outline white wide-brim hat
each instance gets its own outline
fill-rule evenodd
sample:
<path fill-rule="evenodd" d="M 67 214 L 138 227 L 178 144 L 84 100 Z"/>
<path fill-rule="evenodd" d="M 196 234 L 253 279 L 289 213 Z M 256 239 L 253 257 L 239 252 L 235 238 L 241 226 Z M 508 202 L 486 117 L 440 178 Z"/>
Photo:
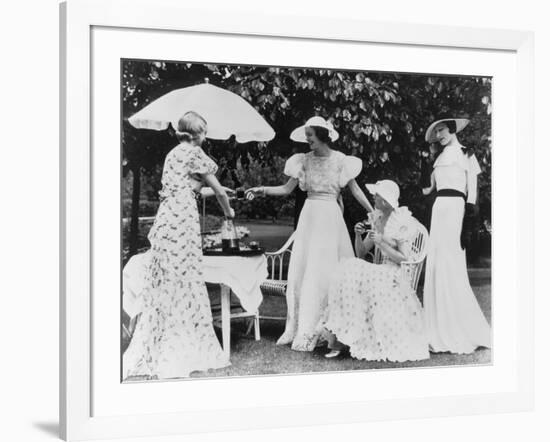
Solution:
<path fill-rule="evenodd" d="M 440 123 L 451 121 L 454 121 L 456 124 L 456 133 L 461 131 L 469 124 L 469 120 L 464 118 L 443 118 L 445 119 L 440 119 L 432 123 L 428 128 L 425 136 L 425 140 L 430 143 L 435 143 L 438 141 L 434 133 L 435 127 Z"/>
<path fill-rule="evenodd" d="M 373 196 L 378 195 L 386 201 L 394 208 L 399 208 L 399 200 L 400 192 L 399 187 L 394 181 L 390 180 L 382 180 L 377 182 L 374 184 L 366 184 L 367 189 Z"/>
<path fill-rule="evenodd" d="M 320 127 L 328 130 L 331 141 L 336 141 L 339 137 L 339 135 L 330 122 L 319 116 L 309 118 L 304 125 L 297 128 L 293 130 L 290 136 L 292 140 L 297 142 L 306 143 L 307 141 L 305 130 L 306 127 Z"/>

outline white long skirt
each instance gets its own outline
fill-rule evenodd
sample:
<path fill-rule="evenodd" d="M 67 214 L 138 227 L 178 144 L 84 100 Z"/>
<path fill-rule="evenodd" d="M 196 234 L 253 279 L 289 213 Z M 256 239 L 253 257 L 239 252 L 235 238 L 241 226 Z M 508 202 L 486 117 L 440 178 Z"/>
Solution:
<path fill-rule="evenodd" d="M 448 352 L 466 354 L 475 351 L 477 347 L 491 347 L 491 329 L 481 310 L 470 285 L 467 272 L 465 251 L 460 247 L 460 235 L 465 207 L 464 199 L 456 197 L 438 197 L 433 205 L 431 222 L 431 226 L 424 291 L 424 309 L 426 328 L 431 349 L 435 352 Z"/>
<path fill-rule="evenodd" d="M 353 247 L 343 217 L 342 212 L 336 200 L 323 200 L 307 199 L 301 212 L 297 227 L 296 234 L 289 266 L 287 290 L 286 294 L 287 306 L 287 319 L 284 333 L 276 343 L 280 345 L 292 344 L 291 349 L 301 351 L 312 351 L 315 347 L 319 338 L 319 325 L 321 317 L 327 305 L 328 291 L 330 279 L 338 264 L 342 259 L 354 257 Z"/>

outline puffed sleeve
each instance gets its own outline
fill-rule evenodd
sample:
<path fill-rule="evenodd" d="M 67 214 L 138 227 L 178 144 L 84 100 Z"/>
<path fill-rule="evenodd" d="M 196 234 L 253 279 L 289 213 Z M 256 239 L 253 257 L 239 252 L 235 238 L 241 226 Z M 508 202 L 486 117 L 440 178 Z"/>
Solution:
<path fill-rule="evenodd" d="M 401 242 L 408 241 L 413 239 L 417 232 L 417 222 L 410 212 L 407 207 L 402 206 L 395 210 L 395 215 L 392 221 L 390 230 L 390 234 L 398 243 Z"/>
<path fill-rule="evenodd" d="M 339 183 L 340 187 L 345 187 L 350 181 L 358 176 L 362 169 L 362 160 L 356 157 L 352 156 L 345 156 L 339 178 Z"/>
<path fill-rule="evenodd" d="M 189 162 L 189 172 L 192 174 L 215 174 L 218 169 L 217 164 L 199 147 L 194 147 L 192 152 L 190 153 Z"/>
<path fill-rule="evenodd" d="M 304 153 L 299 153 L 293 155 L 286 161 L 284 169 L 284 174 L 292 178 L 300 179 L 303 178 L 304 168 Z"/>

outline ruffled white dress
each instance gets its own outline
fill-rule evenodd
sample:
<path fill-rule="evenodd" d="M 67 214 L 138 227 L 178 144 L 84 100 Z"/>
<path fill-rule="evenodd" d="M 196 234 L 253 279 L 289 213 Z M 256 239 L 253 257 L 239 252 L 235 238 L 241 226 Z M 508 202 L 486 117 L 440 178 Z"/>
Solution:
<path fill-rule="evenodd" d="M 424 326 L 422 307 L 414 291 L 400 270 L 400 265 L 383 255 L 382 264 L 373 264 L 358 258 L 347 259 L 341 262 L 330 284 L 328 306 L 323 325 L 343 344 L 349 346 L 351 356 L 358 359 L 400 362 L 427 359 L 429 355 L 428 341 Z M 391 214 L 383 228 L 380 222 L 381 212 L 377 210 L 369 214 L 373 229 L 398 242 L 403 243 L 403 250 L 410 250 L 409 243 L 416 233 L 415 220 L 406 207 L 400 207 Z"/>
<path fill-rule="evenodd" d="M 330 155 L 325 157 L 315 156 L 312 152 L 294 155 L 286 161 L 284 172 L 287 176 L 298 179 L 300 188 L 309 193 L 299 218 L 289 267 L 286 297 L 288 310 L 285 331 L 278 341 L 278 345 L 291 344 L 292 350 L 311 351 L 315 348 L 319 338 L 318 325 L 327 304 L 328 287 L 331 274 L 342 259 L 354 256 L 352 245 L 338 201 L 341 189 L 359 174 L 362 168 L 362 160 L 333 150 Z"/>
<path fill-rule="evenodd" d="M 438 196 L 433 206 L 431 222 L 430 240 L 428 250 L 424 291 L 424 305 L 426 324 L 431 348 L 435 352 L 449 352 L 463 354 L 472 353 L 478 346 L 491 347 L 491 329 L 476 299 L 469 282 L 466 263 L 466 255 L 460 244 L 460 235 L 465 207 L 464 199 L 457 197 L 446 197 Z M 466 170 L 472 171 L 471 165 L 459 146 L 447 146 L 434 164 L 434 174 L 437 190 L 450 188 L 463 192 L 467 192 Z"/>

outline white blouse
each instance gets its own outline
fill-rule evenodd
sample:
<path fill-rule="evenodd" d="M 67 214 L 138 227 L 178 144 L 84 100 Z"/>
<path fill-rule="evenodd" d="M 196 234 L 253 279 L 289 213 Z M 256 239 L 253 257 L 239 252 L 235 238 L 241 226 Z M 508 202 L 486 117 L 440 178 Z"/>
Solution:
<path fill-rule="evenodd" d="M 342 153 L 338 151 L 332 151 L 330 155 L 326 156 L 317 156 L 312 152 L 295 154 L 288 159 L 285 165 L 284 174 L 290 177 L 298 179 L 299 183 L 300 189 L 307 192 L 315 192 L 339 195 L 341 188 L 345 187 L 350 181 L 358 176 L 362 168 L 362 162 L 359 158 Z"/>
<path fill-rule="evenodd" d="M 462 150 L 462 146 L 458 145 L 448 145 L 442 152 L 434 163 L 434 177 L 437 190 L 444 189 L 454 189 L 467 195 L 467 202 L 475 205 L 477 198 L 477 176 L 481 171 L 477 160 L 474 155 L 468 157 Z"/>

